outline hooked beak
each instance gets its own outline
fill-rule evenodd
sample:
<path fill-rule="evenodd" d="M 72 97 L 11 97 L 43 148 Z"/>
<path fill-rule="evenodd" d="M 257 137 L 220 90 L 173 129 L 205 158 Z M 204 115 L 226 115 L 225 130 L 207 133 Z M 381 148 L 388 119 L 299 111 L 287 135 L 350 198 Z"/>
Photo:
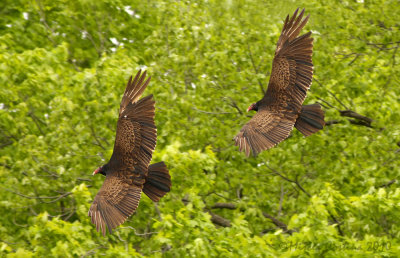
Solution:
<path fill-rule="evenodd" d="M 254 110 L 255 108 L 255 103 L 252 104 L 248 107 L 247 112 L 251 111 L 249 110 Z"/>
<path fill-rule="evenodd" d="M 96 174 L 100 171 L 100 168 L 97 168 L 93 173 L 92 175 L 94 176 Z"/>

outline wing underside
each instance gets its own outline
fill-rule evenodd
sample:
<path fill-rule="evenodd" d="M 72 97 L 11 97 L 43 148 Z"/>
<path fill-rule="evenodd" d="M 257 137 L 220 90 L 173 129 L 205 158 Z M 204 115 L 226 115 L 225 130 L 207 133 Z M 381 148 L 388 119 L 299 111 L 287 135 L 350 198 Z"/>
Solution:
<path fill-rule="evenodd" d="M 313 40 L 311 37 L 311 32 L 298 36 L 303 27 L 305 26 L 310 16 L 306 16 L 303 20 L 304 10 L 298 15 L 298 8 L 291 18 L 287 17 L 284 24 L 281 35 L 278 41 L 267 91 L 263 99 L 259 102 L 258 113 L 245 125 L 234 139 L 240 150 L 245 152 L 248 157 L 251 151 L 255 155 L 264 150 L 271 148 L 288 137 L 293 128 L 309 88 L 311 84 L 313 72 L 312 56 Z"/>
<path fill-rule="evenodd" d="M 293 119 L 285 117 L 283 111 L 262 110 L 257 113 L 241 130 L 234 139 L 236 146 L 239 146 L 239 150 L 245 152 L 248 157 L 251 151 L 255 156 L 262 151 L 274 147 L 274 146 L 287 138 L 292 130 L 294 125 Z"/>
<path fill-rule="evenodd" d="M 149 83 L 150 79 L 145 80 L 146 72 L 142 74 L 140 70 L 134 79 L 130 78 L 121 102 L 120 108 L 113 154 L 107 166 L 107 175 L 102 187 L 101 187 L 92 204 L 89 211 L 92 223 L 96 224 L 96 229 L 105 235 L 107 227 L 110 232 L 119 225 L 123 223 L 128 217 L 134 213 L 138 206 L 140 199 L 142 189 L 148 172 L 148 168 L 156 143 L 157 132 L 154 120 L 155 112 L 155 102 L 151 95 L 145 97 L 139 100 L 142 94 Z"/>
<path fill-rule="evenodd" d="M 313 73 L 312 53 L 313 45 L 313 38 L 311 38 L 311 31 L 301 36 L 298 36 L 301 30 L 307 23 L 309 16 L 303 19 L 304 10 L 297 16 L 298 9 L 291 18 L 287 17 L 279 39 L 273 62 L 271 75 L 266 96 L 272 95 L 278 99 L 277 102 L 288 102 L 286 103 L 279 103 L 280 105 L 287 104 L 291 106 L 294 110 L 299 111 L 309 89 L 311 85 Z"/>
<path fill-rule="evenodd" d="M 122 179 L 114 176 L 107 176 L 103 184 L 95 198 L 89 210 L 88 214 L 91 218 L 92 223 L 95 224 L 97 231 L 101 231 L 104 236 L 106 233 L 106 227 L 111 234 L 113 229 L 125 222 L 128 217 L 134 213 L 138 206 L 141 195 L 141 188 L 135 185 L 131 185 L 127 183 Z"/>
<path fill-rule="evenodd" d="M 117 127 L 116 137 L 113 154 L 110 160 L 110 164 L 121 167 L 125 167 L 132 171 L 134 169 L 137 173 L 142 174 L 146 173 L 156 145 L 157 131 L 154 119 L 155 115 L 155 102 L 152 95 L 147 96 L 139 100 L 138 99 L 148 84 L 150 79 L 145 80 L 146 73 L 140 74 L 140 70 L 134 79 L 130 79 L 126 90 L 122 99 Z"/>

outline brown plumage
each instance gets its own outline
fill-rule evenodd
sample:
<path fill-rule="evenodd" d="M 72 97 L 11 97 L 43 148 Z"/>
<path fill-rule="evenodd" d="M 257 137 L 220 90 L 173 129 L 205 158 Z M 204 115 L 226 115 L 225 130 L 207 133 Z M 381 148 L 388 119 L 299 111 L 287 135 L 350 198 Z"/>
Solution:
<path fill-rule="evenodd" d="M 272 66 L 272 70 L 266 94 L 260 101 L 251 105 L 248 109 L 258 111 L 253 117 L 241 130 L 234 139 L 240 150 L 245 152 L 248 157 L 251 151 L 255 157 L 260 152 L 274 146 L 288 137 L 294 126 L 304 135 L 308 136 L 323 128 L 325 124 L 324 119 L 324 113 L 319 104 L 302 106 L 308 90 L 312 82 L 313 68 L 312 57 L 313 39 L 310 32 L 298 37 L 301 30 L 306 24 L 310 16 L 306 16 L 303 20 L 304 10 L 297 17 L 298 8 L 290 19 L 287 15 L 281 35 L 278 41 Z"/>
<path fill-rule="evenodd" d="M 113 153 L 108 163 L 95 170 L 93 175 L 99 173 L 106 176 L 105 180 L 94 200 L 89 210 L 89 214 L 92 222 L 96 225 L 96 229 L 106 235 L 106 226 L 111 234 L 114 228 L 125 222 L 128 217 L 134 213 L 138 206 L 142 191 L 154 201 L 159 201 L 166 193 L 170 191 L 171 183 L 169 172 L 163 161 L 149 166 L 156 145 L 157 131 L 154 121 L 155 111 L 155 102 L 151 95 L 139 99 L 150 81 L 150 77 L 146 80 L 146 72 L 139 71 L 133 80 L 130 78 L 121 102 L 115 142 Z"/>

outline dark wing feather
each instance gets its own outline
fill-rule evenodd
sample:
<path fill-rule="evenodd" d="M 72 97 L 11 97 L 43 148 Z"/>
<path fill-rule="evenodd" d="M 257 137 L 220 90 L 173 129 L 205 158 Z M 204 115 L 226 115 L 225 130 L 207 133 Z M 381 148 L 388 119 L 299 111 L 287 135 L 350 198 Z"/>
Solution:
<path fill-rule="evenodd" d="M 264 97 L 267 101 L 264 101 L 265 104 L 271 104 L 281 106 L 286 106 L 289 102 L 290 106 L 289 109 L 299 112 L 306 96 L 307 91 L 310 87 L 312 81 L 313 71 L 312 57 L 313 39 L 310 32 L 298 37 L 301 30 L 306 24 L 310 16 L 306 16 L 303 20 L 304 10 L 297 16 L 298 8 L 291 18 L 287 17 L 277 44 L 275 55 L 273 62 L 271 75 L 267 91 Z"/>
<path fill-rule="evenodd" d="M 113 229 L 125 222 L 128 217 L 134 213 L 138 206 L 140 200 L 142 188 L 135 185 L 130 184 L 121 178 L 111 175 L 107 175 L 102 187 L 101 187 L 92 204 L 89 210 L 89 215 L 93 224 L 95 224 L 97 231 L 102 231 L 102 235 L 106 235 L 106 226 L 111 234 Z"/>
<path fill-rule="evenodd" d="M 273 62 L 271 75 L 267 91 L 264 97 L 259 103 L 258 112 L 242 129 L 238 135 L 234 138 L 240 151 L 244 151 L 248 157 L 251 151 L 255 156 L 262 151 L 270 148 L 287 138 L 292 130 L 312 81 L 313 70 L 312 57 L 313 40 L 310 36 L 311 32 L 298 37 L 301 30 L 307 23 L 309 16 L 303 19 L 304 9 L 297 17 L 298 8 L 290 19 L 287 15 L 281 35 L 278 41 Z"/>
<path fill-rule="evenodd" d="M 292 130 L 294 125 L 291 117 L 285 117 L 283 110 L 275 110 L 267 108 L 256 113 L 253 117 L 241 130 L 234 138 L 236 146 L 239 146 L 239 150 L 245 152 L 248 157 L 251 151 L 254 156 L 264 150 L 271 148 L 287 138 Z"/>
<path fill-rule="evenodd" d="M 122 113 L 129 104 L 130 103 L 132 104 L 136 102 L 145 90 L 151 79 L 151 77 L 149 77 L 145 82 L 144 80 L 146 76 L 146 71 L 141 74 L 141 70 L 139 70 L 132 82 L 132 75 L 129 79 L 127 86 L 120 104 L 119 117 L 120 115 L 120 118 Z"/>
<path fill-rule="evenodd" d="M 112 170 L 117 170 L 121 171 L 122 166 L 129 172 L 142 175 L 143 181 L 153 154 L 156 144 L 157 132 L 154 120 L 155 112 L 155 102 L 152 95 L 147 96 L 139 100 L 138 99 L 141 95 L 149 82 L 150 78 L 144 81 L 145 71 L 141 77 L 139 71 L 134 80 L 130 79 L 122 99 L 117 127 L 116 137 L 113 154 L 109 163 Z"/>
<path fill-rule="evenodd" d="M 142 75 L 140 70 L 134 79 L 130 78 L 121 102 L 115 142 L 113 154 L 107 166 L 107 175 L 103 185 L 96 196 L 93 203 L 90 208 L 89 214 L 98 231 L 102 231 L 105 236 L 107 226 L 110 233 L 115 228 L 124 222 L 128 217 L 134 213 L 138 206 L 140 200 L 142 188 L 145 181 L 149 166 L 156 143 L 156 127 L 154 122 L 155 108 L 155 103 L 151 95 L 138 100 L 151 79 L 149 78 L 145 81 L 146 71 Z"/>

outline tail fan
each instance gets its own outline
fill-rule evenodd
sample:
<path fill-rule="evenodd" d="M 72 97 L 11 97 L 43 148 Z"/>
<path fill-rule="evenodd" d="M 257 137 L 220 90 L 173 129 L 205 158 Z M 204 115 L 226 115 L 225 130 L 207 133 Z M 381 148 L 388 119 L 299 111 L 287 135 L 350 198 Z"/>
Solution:
<path fill-rule="evenodd" d="M 325 124 L 324 117 L 324 112 L 319 104 L 314 104 L 310 105 L 305 105 L 303 106 L 294 126 L 306 137 L 311 135 L 317 132 L 323 128 Z"/>
<path fill-rule="evenodd" d="M 143 187 L 143 191 L 152 201 L 157 202 L 168 192 L 170 191 L 171 185 L 171 178 L 168 170 L 164 162 L 158 162 L 160 163 L 151 164 L 148 169 L 148 175 L 145 183 Z"/>

